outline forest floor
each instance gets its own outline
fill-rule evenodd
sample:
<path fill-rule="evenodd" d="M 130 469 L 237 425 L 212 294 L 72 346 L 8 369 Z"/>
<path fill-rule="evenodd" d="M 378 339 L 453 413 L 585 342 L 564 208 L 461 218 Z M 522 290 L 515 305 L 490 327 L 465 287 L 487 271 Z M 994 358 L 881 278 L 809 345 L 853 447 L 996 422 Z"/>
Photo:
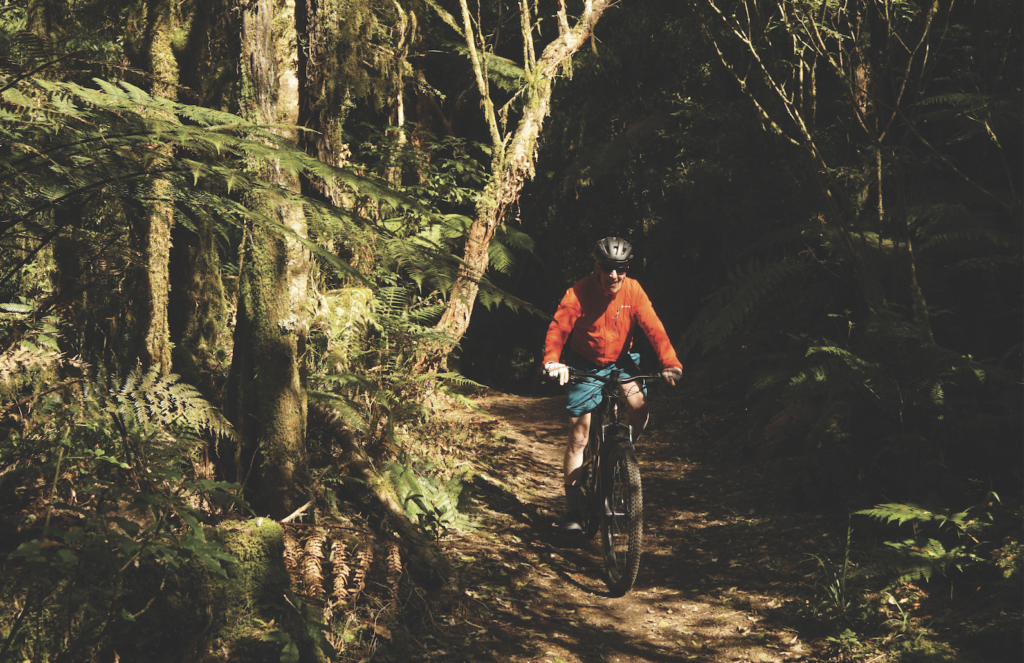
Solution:
<path fill-rule="evenodd" d="M 641 569 L 632 592 L 616 597 L 605 588 L 600 537 L 581 543 L 562 535 L 555 525 L 562 503 L 561 461 L 568 424 L 562 396 L 538 397 L 491 393 L 476 398 L 482 412 L 472 414 L 473 424 L 491 428 L 495 447 L 488 450 L 487 471 L 478 473 L 472 485 L 478 529 L 453 533 L 442 544 L 455 569 L 462 597 L 430 617 L 437 627 L 422 643 L 424 661 L 548 661 L 552 663 L 628 663 L 695 660 L 717 663 L 740 661 L 770 662 L 817 660 L 810 642 L 823 637 L 800 615 L 805 613 L 806 577 L 817 565 L 810 554 L 823 554 L 823 541 L 845 536 L 847 522 L 810 513 L 795 513 L 787 506 L 786 488 L 775 479 L 769 463 L 745 464 L 715 462 L 711 438 L 728 430 L 736 418 L 719 403 L 702 400 L 695 389 L 685 396 L 665 390 L 652 396 L 652 427 L 638 443 L 644 500 L 644 533 Z"/>
<path fill-rule="evenodd" d="M 849 524 L 847 513 L 816 512 L 813 504 L 795 511 L 792 496 L 792 472 L 785 471 L 786 459 L 744 458 L 721 454 L 721 442 L 743 417 L 735 401 L 711 400 L 692 381 L 675 390 L 662 387 L 652 395 L 652 426 L 637 445 L 643 481 L 644 533 L 641 568 L 632 592 L 616 597 L 605 587 L 600 537 L 580 543 L 561 534 L 555 524 L 562 507 L 561 466 L 567 423 L 562 396 L 522 396 L 492 392 L 474 397 L 481 411 L 466 415 L 465 425 L 490 430 L 487 444 L 477 449 L 477 474 L 467 488 L 478 528 L 449 533 L 440 543 L 453 567 L 459 590 L 446 601 L 435 602 L 418 621 L 428 627 L 414 630 L 415 646 L 402 659 L 435 662 L 478 661 L 572 663 L 630 663 L 676 661 L 726 662 L 884 662 L 904 642 L 915 652 L 902 660 L 969 663 L 1003 660 L 949 646 L 947 636 L 964 615 L 982 609 L 981 599 L 963 599 L 971 589 L 949 587 L 928 594 L 909 583 L 892 592 L 900 605 L 874 604 L 875 622 L 903 613 L 904 628 L 891 628 L 862 643 L 841 616 L 821 617 L 830 607 L 829 581 L 841 577 Z M 886 641 L 888 654 L 871 644 Z M 851 575 L 858 572 L 855 554 L 851 559 Z"/>

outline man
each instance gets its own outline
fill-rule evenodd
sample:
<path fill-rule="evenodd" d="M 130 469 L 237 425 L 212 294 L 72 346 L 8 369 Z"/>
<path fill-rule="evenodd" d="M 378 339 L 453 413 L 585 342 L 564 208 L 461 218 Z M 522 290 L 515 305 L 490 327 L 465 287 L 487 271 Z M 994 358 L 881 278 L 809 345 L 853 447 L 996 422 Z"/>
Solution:
<path fill-rule="evenodd" d="M 638 375 L 639 354 L 630 352 L 636 326 L 643 330 L 654 348 L 663 367 L 662 375 L 671 386 L 681 377 L 682 368 L 663 326 L 644 291 L 637 281 L 626 277 L 633 254 L 631 245 L 619 237 L 608 237 L 598 241 L 594 249 L 595 273 L 578 282 L 566 292 L 547 331 L 545 344 L 544 367 L 549 376 L 566 385 L 570 366 L 577 370 L 598 371 L 605 375 L 618 368 L 626 376 Z M 582 493 L 579 484 L 583 455 L 589 435 L 590 413 L 600 402 L 600 385 L 593 380 L 584 384 L 567 386 L 567 406 L 570 416 L 570 434 L 563 461 L 563 475 L 565 490 L 565 514 L 562 520 L 562 529 L 570 534 L 581 532 Z M 630 410 L 628 422 L 638 434 L 647 425 L 649 413 L 643 389 L 635 382 L 624 385 Z"/>

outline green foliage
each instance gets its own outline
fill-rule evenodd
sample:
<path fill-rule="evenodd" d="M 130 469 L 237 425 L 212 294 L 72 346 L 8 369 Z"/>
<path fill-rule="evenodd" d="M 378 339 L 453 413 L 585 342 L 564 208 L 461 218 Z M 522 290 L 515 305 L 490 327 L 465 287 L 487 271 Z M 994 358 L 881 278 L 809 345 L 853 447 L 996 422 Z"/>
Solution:
<path fill-rule="evenodd" d="M 349 217 L 344 211 L 276 187 L 242 168 L 244 162 L 276 161 L 287 173 L 316 177 L 398 209 L 424 210 L 419 204 L 375 180 L 358 176 L 352 170 L 328 166 L 289 146 L 272 132 L 226 113 L 151 97 L 135 86 L 96 81 L 99 91 L 74 84 L 28 79 L 8 82 L 0 109 L 5 119 L 1 135 L 12 147 L 0 157 L 0 188 L 9 219 L 0 225 L 0 237 L 21 225 L 40 233 L 39 242 L 45 244 L 65 230 L 62 226 L 42 227 L 42 212 L 70 206 L 87 206 L 102 197 L 119 201 L 120 205 L 150 206 L 159 202 L 182 208 L 182 222 L 190 226 L 190 218 L 206 218 L 215 226 L 222 224 L 238 225 L 248 221 L 264 224 L 280 233 L 289 233 L 277 222 L 258 211 L 286 203 L 303 205 L 314 221 L 322 224 L 343 223 Z M 139 185 L 157 169 L 172 185 L 170 200 L 153 201 Z M 309 240 L 293 236 L 327 263 L 344 273 L 352 273 L 348 265 Z M 156 162 L 141 155 L 158 152 L 176 155 L 168 162 Z M 233 194 L 246 193 L 248 201 L 260 200 L 264 205 L 243 206 Z"/>
<path fill-rule="evenodd" d="M 855 512 L 884 523 L 913 524 L 915 536 L 899 541 L 885 542 L 896 554 L 889 560 L 897 574 L 896 584 L 918 580 L 929 581 L 935 573 L 946 576 L 953 568 L 962 572 L 967 565 L 988 564 L 987 560 L 977 555 L 975 551 L 981 543 L 979 539 L 990 524 L 991 516 L 987 513 L 978 518 L 971 516 L 972 509 L 957 512 L 925 508 L 916 504 L 902 503 L 887 503 Z M 945 534 L 945 543 L 933 537 Z"/>
<path fill-rule="evenodd" d="M 179 382 L 179 375 L 162 375 L 155 368 L 145 372 L 135 368 L 119 385 L 112 384 L 108 393 L 116 405 L 116 413 L 122 417 L 132 418 L 153 426 L 163 428 L 172 426 L 209 434 L 216 438 L 224 438 L 237 441 L 237 437 L 231 425 L 218 409 L 204 399 L 198 391 L 190 385 Z"/>
<path fill-rule="evenodd" d="M 0 313 L 0 342 L 8 346 L 0 356 L 0 403 L 11 403 L 38 393 L 45 388 L 47 381 L 59 379 L 59 368 L 68 363 L 59 347 L 60 319 L 55 316 L 46 316 L 36 322 L 28 314 L 32 312 L 32 306 L 25 304 L 5 304 L 0 306 L 4 313 Z"/>
<path fill-rule="evenodd" d="M 85 655 L 121 626 L 136 619 L 161 590 L 144 581 L 153 574 L 165 578 L 198 563 L 210 573 L 225 576 L 234 559 L 218 542 L 208 539 L 205 526 L 214 512 L 245 506 L 237 499 L 238 486 L 214 480 L 202 468 L 204 432 L 231 436 L 230 426 L 192 389 L 177 383 L 177 377 L 136 373 L 108 384 L 106 379 L 85 377 L 37 396 L 23 411 L 19 427 L 8 429 L 0 447 L 0 492 L 7 494 L 18 485 L 45 508 L 45 516 L 33 509 L 22 514 L 24 521 L 7 523 L 22 533 L 5 547 L 0 582 L 7 606 L 16 601 L 21 606 L 2 645 L 4 656 L 15 651 L 42 651 L 56 645 L 55 653 Z M 55 619 L 44 642 L 26 625 L 38 619 Z"/>
<path fill-rule="evenodd" d="M 392 463 L 389 467 L 390 477 L 399 500 L 410 520 L 417 523 L 435 541 L 440 540 L 447 530 L 470 528 L 474 526 L 472 520 L 458 509 L 458 499 L 462 489 L 462 483 L 467 477 L 469 473 L 463 473 L 446 480 L 432 472 L 428 465 L 418 470 L 411 463 Z"/>
<path fill-rule="evenodd" d="M 848 612 L 853 601 L 849 585 L 851 569 L 850 555 L 853 530 L 852 526 L 848 526 L 843 562 L 840 568 L 836 569 L 830 560 L 821 555 L 812 554 L 811 558 L 815 560 L 818 566 L 817 572 L 814 576 L 813 589 L 816 595 L 815 609 L 833 619 L 849 620 Z"/>
<path fill-rule="evenodd" d="M 807 268 L 804 264 L 793 261 L 765 262 L 756 259 L 744 266 L 738 265 L 728 273 L 728 283 L 706 299 L 707 303 L 691 324 L 685 335 L 686 341 L 685 353 L 698 346 L 705 352 L 717 348 L 740 327 L 744 320 L 770 301 L 770 296 L 785 280 L 798 274 Z"/>

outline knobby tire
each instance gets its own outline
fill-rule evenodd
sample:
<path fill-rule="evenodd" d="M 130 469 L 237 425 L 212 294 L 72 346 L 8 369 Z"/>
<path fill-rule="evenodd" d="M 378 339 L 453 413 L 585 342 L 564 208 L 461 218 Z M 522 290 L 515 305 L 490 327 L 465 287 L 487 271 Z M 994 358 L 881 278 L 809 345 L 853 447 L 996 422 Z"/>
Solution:
<path fill-rule="evenodd" d="M 614 592 L 624 594 L 633 586 L 639 570 L 642 541 L 642 492 L 640 472 L 633 447 L 627 440 L 614 441 L 606 459 L 603 493 L 607 496 L 609 508 L 602 518 L 602 540 L 609 588 Z"/>
<path fill-rule="evenodd" d="M 583 487 L 584 498 L 583 509 L 583 529 L 581 533 L 582 539 L 588 541 L 593 538 L 600 527 L 603 511 L 601 505 L 601 499 L 597 489 L 598 484 L 597 473 L 593 471 L 596 465 L 591 462 L 583 465 L 583 476 L 579 482 Z M 595 452 L 598 445 L 594 438 L 596 434 L 592 423 L 591 432 L 591 439 L 587 449 Z"/>

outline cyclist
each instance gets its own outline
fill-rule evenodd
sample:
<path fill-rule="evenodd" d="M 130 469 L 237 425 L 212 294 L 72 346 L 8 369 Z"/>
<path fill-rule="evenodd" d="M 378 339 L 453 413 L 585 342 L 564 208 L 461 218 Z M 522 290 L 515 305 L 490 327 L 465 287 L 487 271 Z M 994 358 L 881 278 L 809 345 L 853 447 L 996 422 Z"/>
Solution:
<path fill-rule="evenodd" d="M 567 290 L 547 331 L 545 343 L 544 368 L 549 376 L 566 385 L 570 366 L 575 370 L 595 371 L 608 376 L 615 368 L 626 376 L 639 375 L 639 354 L 631 352 L 632 338 L 637 325 L 643 330 L 654 348 L 663 367 L 662 377 L 672 386 L 681 377 L 682 368 L 664 328 L 640 284 L 626 276 L 633 253 L 631 243 L 614 236 L 600 239 L 594 248 L 595 272 Z M 591 412 L 600 402 L 600 382 L 586 381 L 582 384 L 566 386 L 568 411 L 570 415 L 570 433 L 563 460 L 563 476 L 565 492 L 565 511 L 561 525 L 566 533 L 581 532 L 582 491 L 579 483 L 584 450 L 588 440 Z M 649 415 L 643 387 L 632 381 L 624 386 L 630 410 L 628 422 L 638 434 L 646 427 Z"/>

